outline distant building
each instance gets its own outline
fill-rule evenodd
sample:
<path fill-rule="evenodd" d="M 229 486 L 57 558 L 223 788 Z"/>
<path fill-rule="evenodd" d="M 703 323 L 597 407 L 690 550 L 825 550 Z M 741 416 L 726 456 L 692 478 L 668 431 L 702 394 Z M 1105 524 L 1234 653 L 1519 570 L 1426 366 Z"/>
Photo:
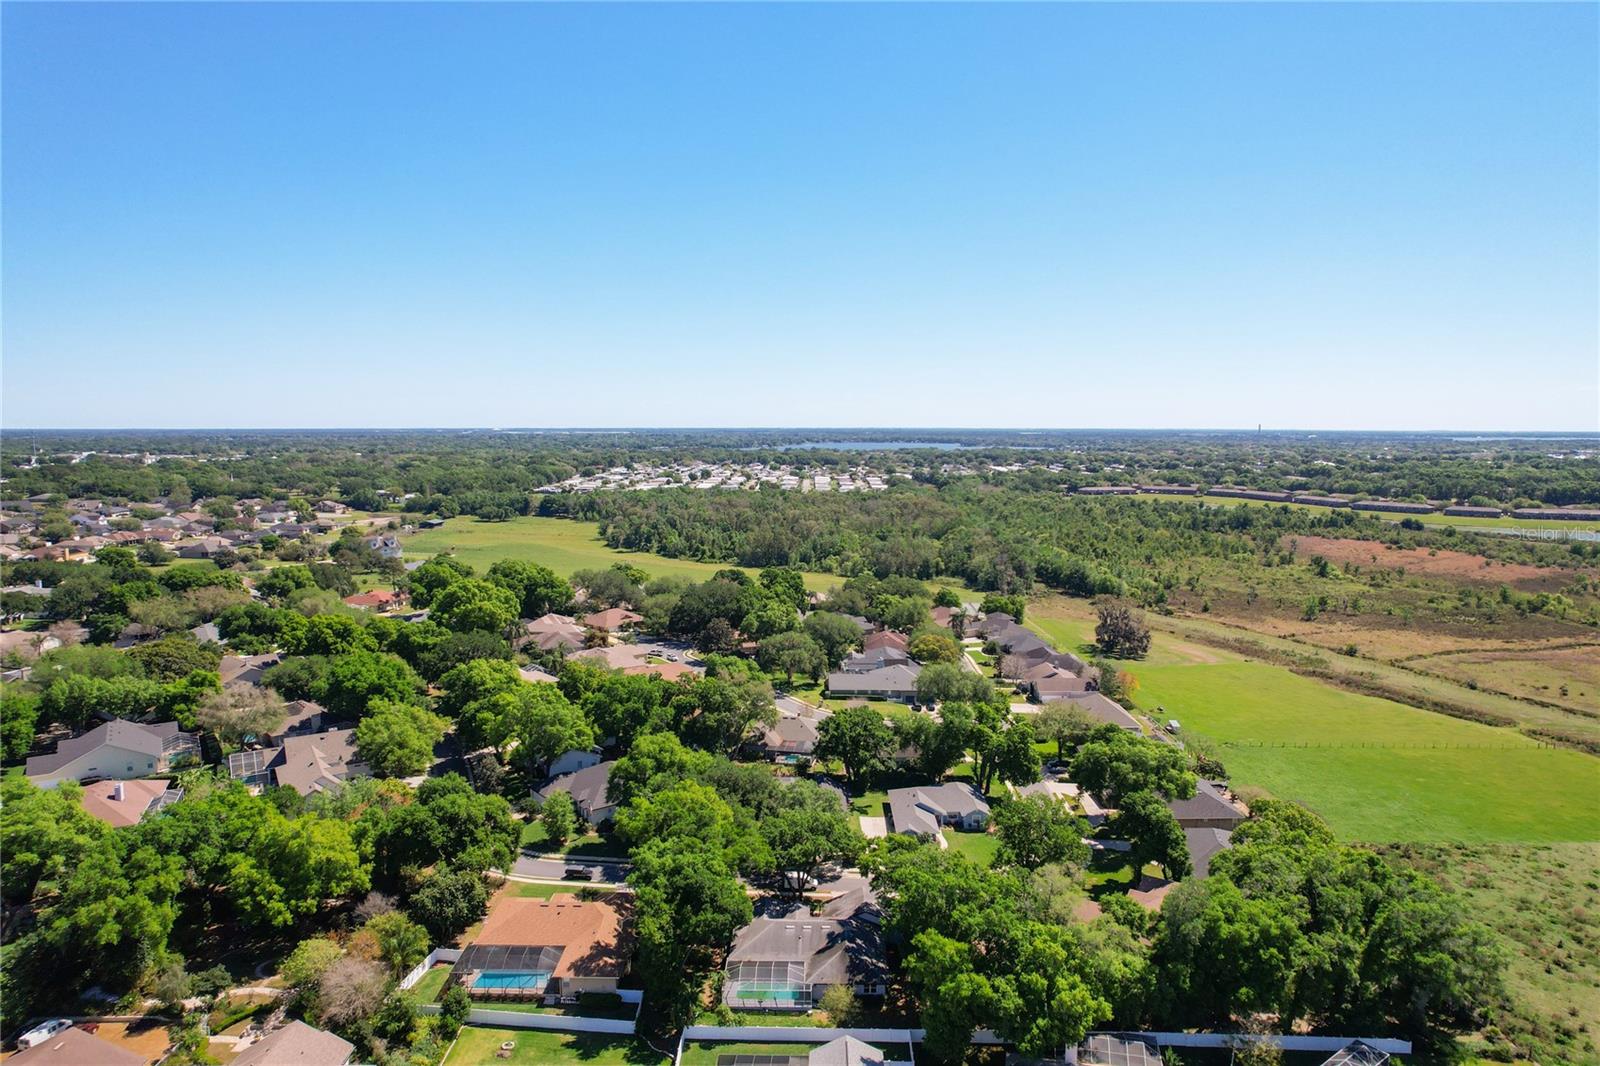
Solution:
<path fill-rule="evenodd" d="M 1186 828 L 1184 831 L 1194 878 L 1201 881 L 1209 876 L 1209 866 L 1211 859 L 1231 846 L 1232 831 L 1215 828 Z"/>

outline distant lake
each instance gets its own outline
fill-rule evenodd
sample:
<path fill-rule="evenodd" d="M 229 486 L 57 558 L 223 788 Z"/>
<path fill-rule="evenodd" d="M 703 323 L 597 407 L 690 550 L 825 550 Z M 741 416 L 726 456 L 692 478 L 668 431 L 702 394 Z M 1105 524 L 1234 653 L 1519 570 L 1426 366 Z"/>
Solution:
<path fill-rule="evenodd" d="M 895 441 L 814 441 L 781 446 L 785 450 L 828 450 L 861 451 L 925 449 L 948 450 L 969 450 L 976 446 L 947 442 L 916 441 L 899 440 Z"/>

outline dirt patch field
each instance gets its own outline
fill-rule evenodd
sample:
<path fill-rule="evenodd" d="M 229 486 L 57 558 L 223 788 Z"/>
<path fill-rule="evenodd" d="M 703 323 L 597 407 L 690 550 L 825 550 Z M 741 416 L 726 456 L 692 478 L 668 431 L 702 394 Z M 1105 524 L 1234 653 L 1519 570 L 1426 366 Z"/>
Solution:
<path fill-rule="evenodd" d="M 1297 557 L 1304 559 L 1319 555 L 1339 566 L 1351 564 L 1365 568 L 1396 570 L 1404 568 L 1407 574 L 1494 585 L 1504 584 L 1527 591 L 1557 591 L 1572 581 L 1572 572 L 1540 568 L 1524 564 L 1498 562 L 1464 552 L 1415 548 L 1399 548 L 1373 541 L 1302 536 L 1295 539 Z"/>

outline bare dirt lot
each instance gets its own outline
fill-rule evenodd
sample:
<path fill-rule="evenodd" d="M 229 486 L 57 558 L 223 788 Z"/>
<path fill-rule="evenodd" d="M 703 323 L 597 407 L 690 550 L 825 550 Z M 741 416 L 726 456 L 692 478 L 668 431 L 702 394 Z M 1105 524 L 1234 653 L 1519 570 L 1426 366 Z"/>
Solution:
<path fill-rule="evenodd" d="M 1570 572 L 1515 563 L 1498 562 L 1468 553 L 1433 549 L 1399 548 L 1372 541 L 1303 536 L 1296 538 L 1296 555 L 1303 559 L 1319 555 L 1340 566 L 1351 564 L 1365 568 L 1404 569 L 1408 574 L 1494 585 L 1504 584 L 1527 591 L 1557 591 L 1573 579 Z"/>

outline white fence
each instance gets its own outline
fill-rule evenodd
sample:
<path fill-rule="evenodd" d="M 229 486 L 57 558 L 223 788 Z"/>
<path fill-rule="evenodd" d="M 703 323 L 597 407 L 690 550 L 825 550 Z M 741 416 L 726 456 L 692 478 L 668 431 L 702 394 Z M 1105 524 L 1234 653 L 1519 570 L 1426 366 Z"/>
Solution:
<path fill-rule="evenodd" d="M 1405 1040 L 1370 1037 L 1343 1037 L 1288 1035 L 1260 1035 L 1174 1032 L 1144 1032 L 1136 1035 L 1154 1039 L 1162 1046 L 1208 1048 L 1227 1048 L 1244 1044 L 1266 1042 L 1274 1044 L 1286 1051 L 1334 1052 L 1357 1040 L 1389 1054 L 1410 1055 L 1413 1043 Z"/>
<path fill-rule="evenodd" d="M 409 990 L 438 962 L 454 963 L 460 959 L 462 951 L 458 949 L 448 948 L 437 948 L 432 952 L 400 981 L 399 987 L 403 990 Z"/>
<path fill-rule="evenodd" d="M 636 1032 L 636 1019 L 616 1019 L 583 1017 L 575 1015 L 499 1010 L 475 1007 L 468 1013 L 467 1024 L 503 1028 L 516 1028 L 552 1031 L 632 1035 Z M 441 1010 L 437 1004 L 421 1004 L 416 1007 L 419 1014 L 436 1014 Z"/>
<path fill-rule="evenodd" d="M 722 1026 L 698 1025 L 685 1027 L 683 1034 L 686 1040 L 703 1040 L 770 1043 L 789 1042 L 824 1043 L 847 1035 L 871 1043 L 907 1043 L 920 1042 L 923 1038 L 923 1029 L 831 1028 L 796 1026 Z"/>
<path fill-rule="evenodd" d="M 924 1037 L 924 1029 L 811 1028 L 807 1027 L 741 1026 L 726 1027 L 701 1025 L 685 1027 L 680 1038 L 678 1053 L 681 1060 L 682 1044 L 688 1041 L 713 1041 L 775 1043 L 822 1043 L 847 1035 L 878 1045 L 920 1043 Z M 1168 1032 L 1141 1032 L 1136 1035 L 1155 1040 L 1161 1046 L 1208 1048 L 1228 1048 L 1247 1043 L 1271 1042 L 1284 1050 L 1333 1053 L 1357 1039 L 1388 1054 L 1409 1055 L 1413 1049 L 1410 1041 L 1370 1037 L 1346 1037 Z M 1003 1042 L 990 1030 L 978 1030 L 973 1037 L 974 1044 L 997 1044 Z"/>

